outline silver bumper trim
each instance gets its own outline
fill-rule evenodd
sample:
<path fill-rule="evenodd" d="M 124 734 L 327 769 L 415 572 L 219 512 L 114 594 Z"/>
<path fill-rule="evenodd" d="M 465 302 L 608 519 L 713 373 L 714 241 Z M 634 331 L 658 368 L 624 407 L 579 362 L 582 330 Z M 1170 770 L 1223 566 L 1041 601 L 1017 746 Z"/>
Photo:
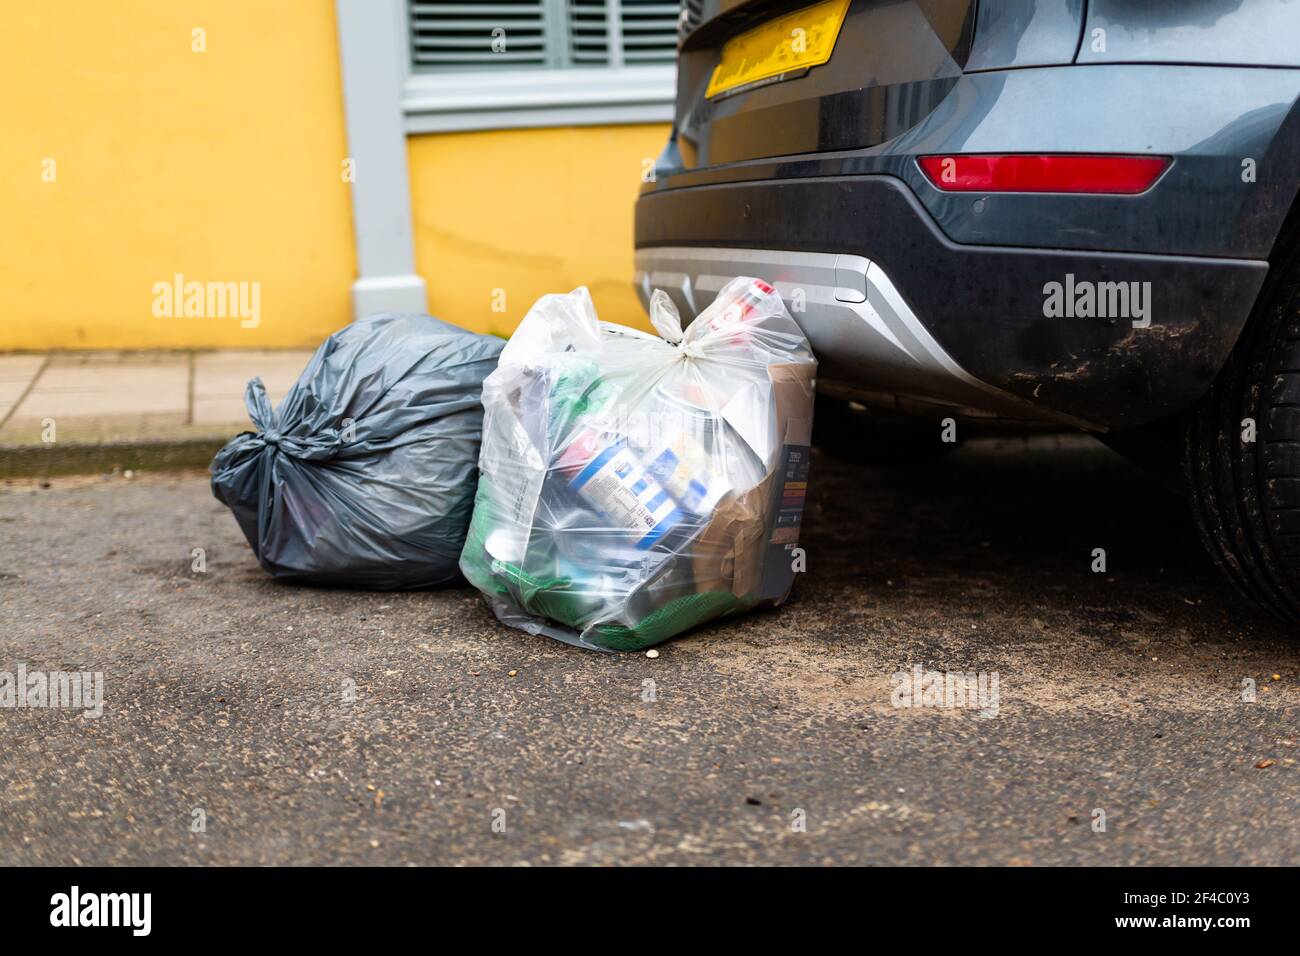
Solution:
<path fill-rule="evenodd" d="M 1040 420 L 1054 416 L 977 379 L 965 371 L 930 334 L 882 267 L 864 257 L 840 254 L 710 247 L 653 247 L 637 250 L 635 282 L 644 305 L 655 288 L 665 290 L 685 317 L 696 315 L 728 281 L 742 274 L 765 279 L 780 292 L 811 343 L 819 362 L 819 378 L 842 386 L 997 413 L 1014 417 Z"/>

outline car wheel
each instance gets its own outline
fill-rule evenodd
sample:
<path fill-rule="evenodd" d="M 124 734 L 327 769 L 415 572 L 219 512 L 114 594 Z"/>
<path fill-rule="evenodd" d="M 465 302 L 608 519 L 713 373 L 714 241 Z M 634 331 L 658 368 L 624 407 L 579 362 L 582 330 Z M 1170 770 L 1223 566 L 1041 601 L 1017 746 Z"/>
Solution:
<path fill-rule="evenodd" d="M 1300 243 L 1288 242 L 1283 255 L 1275 259 L 1249 323 L 1207 396 L 1191 416 L 1186 434 L 1184 468 L 1194 514 L 1210 555 L 1242 593 L 1283 619 L 1300 623 Z"/>
<path fill-rule="evenodd" d="M 958 448 L 960 441 L 944 441 L 942 422 L 894 415 L 845 400 L 818 395 L 815 400 L 813 444 L 832 457 L 857 464 L 901 465 L 925 463 L 943 456 Z"/>

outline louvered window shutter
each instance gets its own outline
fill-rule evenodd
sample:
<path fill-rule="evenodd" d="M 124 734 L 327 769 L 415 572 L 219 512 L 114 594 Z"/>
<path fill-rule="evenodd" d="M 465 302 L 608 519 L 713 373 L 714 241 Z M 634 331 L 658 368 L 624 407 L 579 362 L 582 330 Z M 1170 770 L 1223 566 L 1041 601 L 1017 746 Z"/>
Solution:
<path fill-rule="evenodd" d="M 681 6 L 672 0 L 517 0 L 513 2 L 436 2 L 432 0 L 409 0 L 409 32 L 413 67 L 418 71 L 467 71 L 489 69 L 613 67 L 673 64 Z"/>

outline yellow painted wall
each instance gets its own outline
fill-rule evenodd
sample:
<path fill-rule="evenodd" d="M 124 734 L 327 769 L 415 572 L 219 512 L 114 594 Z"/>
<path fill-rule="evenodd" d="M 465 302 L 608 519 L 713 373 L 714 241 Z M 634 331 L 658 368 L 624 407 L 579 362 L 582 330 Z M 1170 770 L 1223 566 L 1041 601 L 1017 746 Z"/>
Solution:
<path fill-rule="evenodd" d="M 45 0 L 5 4 L 0 32 L 0 349 L 223 346 L 244 347 L 312 346 L 350 319 L 349 288 L 355 273 L 348 184 L 339 175 L 346 142 L 333 4 L 322 0 Z M 237 318 L 156 318 L 153 285 L 178 273 L 190 281 L 260 282 L 260 325 L 244 329 Z M 193 52 L 194 29 L 205 30 L 206 52 Z M 55 160 L 55 182 L 42 182 L 45 159 Z"/>
<path fill-rule="evenodd" d="M 430 313 L 479 332 L 510 333 L 537 297 L 587 284 L 602 319 L 650 329 L 631 283 L 633 271 L 633 208 L 645 160 L 658 156 L 667 138 L 667 125 L 633 125 L 434 134 L 407 139 L 413 207 L 417 269 L 427 282 Z M 493 311 L 496 289 L 505 290 L 505 311 Z"/>

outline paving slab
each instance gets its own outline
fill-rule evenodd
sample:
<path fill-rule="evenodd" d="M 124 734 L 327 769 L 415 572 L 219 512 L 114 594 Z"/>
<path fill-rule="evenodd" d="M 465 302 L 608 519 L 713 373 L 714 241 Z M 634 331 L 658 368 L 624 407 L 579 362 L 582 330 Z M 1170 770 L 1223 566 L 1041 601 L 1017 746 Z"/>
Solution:
<path fill-rule="evenodd" d="M 247 382 L 255 376 L 260 376 L 269 393 L 282 396 L 297 379 L 312 356 L 312 351 L 223 351 L 211 353 L 198 353 L 194 359 L 194 396 L 199 397 L 226 396 L 242 396 Z"/>
<path fill-rule="evenodd" d="M 47 360 L 45 355 L 0 355 L 0 421 L 31 385 L 37 374 Z"/>
<path fill-rule="evenodd" d="M 275 352 L 271 351 L 225 351 L 196 354 L 194 365 L 192 421 L 197 424 L 236 424 L 247 428 L 249 423 L 244 398 L 247 381 L 256 376 L 260 376 L 273 404 L 278 404 L 301 373 L 312 355 L 310 351 Z"/>
<path fill-rule="evenodd" d="M 172 463 L 186 465 L 202 463 L 228 438 L 250 426 L 243 398 L 248 379 L 261 376 L 274 405 L 279 403 L 310 359 L 312 351 L 228 350 L 211 352 L 106 350 L 98 352 L 0 355 L 0 476 L 60 474 L 103 467 L 105 462 L 122 467 Z M 51 448 L 49 422 L 53 422 L 56 448 Z"/>
<path fill-rule="evenodd" d="M 182 353 L 93 353 L 86 355 L 54 355 L 13 413 L 12 419 L 79 418 L 125 415 L 188 414 L 189 357 Z"/>

